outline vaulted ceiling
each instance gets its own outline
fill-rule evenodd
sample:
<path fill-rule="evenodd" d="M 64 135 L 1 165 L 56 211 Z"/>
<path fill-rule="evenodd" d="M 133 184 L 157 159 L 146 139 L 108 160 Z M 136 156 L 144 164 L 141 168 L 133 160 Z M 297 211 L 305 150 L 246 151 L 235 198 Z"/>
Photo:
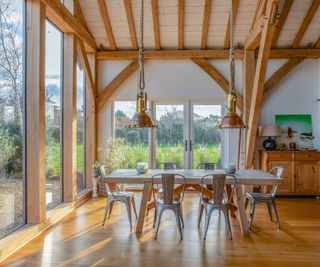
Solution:
<path fill-rule="evenodd" d="M 145 0 L 145 48 L 150 49 L 200 49 L 209 48 L 220 49 L 229 47 L 228 42 L 229 0 Z M 87 26 L 101 50 L 135 50 L 137 46 L 137 38 L 139 34 L 140 0 L 78 0 L 80 4 Z M 320 35 L 320 0 L 280 0 L 279 24 L 282 18 L 284 23 L 279 35 L 273 46 L 279 48 L 287 48 L 291 47 L 300 28 L 307 22 L 307 29 L 303 35 L 298 47 L 302 48 L 309 47 L 317 41 Z M 235 26 L 235 43 L 243 46 L 250 29 L 261 0 L 234 0 L 236 13 Z M 308 14 L 312 16 L 306 20 Z"/>

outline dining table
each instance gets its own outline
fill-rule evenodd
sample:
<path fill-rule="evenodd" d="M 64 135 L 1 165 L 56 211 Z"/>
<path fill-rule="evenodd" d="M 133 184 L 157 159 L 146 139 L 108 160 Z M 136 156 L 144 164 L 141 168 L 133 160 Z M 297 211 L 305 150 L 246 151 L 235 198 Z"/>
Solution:
<path fill-rule="evenodd" d="M 266 185 L 277 185 L 282 183 L 282 179 L 268 172 L 257 169 L 249 169 L 237 170 L 233 175 L 228 175 L 222 170 L 213 170 L 179 169 L 171 170 L 149 169 L 145 174 L 138 174 L 137 169 L 119 169 L 101 178 L 105 182 L 112 184 L 143 184 L 143 189 L 138 218 L 136 226 L 136 233 L 142 233 L 145 219 L 147 211 L 150 207 L 154 207 L 154 201 L 150 199 L 152 187 L 152 177 L 157 174 L 167 173 L 171 173 L 183 175 L 185 177 L 187 186 L 183 188 L 185 189 L 190 187 L 201 193 L 202 192 L 208 196 L 212 196 L 212 192 L 202 185 L 202 177 L 207 174 L 211 173 L 216 174 L 226 174 L 226 184 L 229 201 L 236 212 L 234 212 L 239 221 L 242 234 L 247 236 L 249 233 L 249 226 L 245 208 L 245 198 L 243 188 L 243 186 Z M 208 184 L 212 183 L 212 179 L 204 179 L 203 184 Z M 181 191 L 182 186 L 179 186 L 175 193 L 179 193 L 179 188 Z M 177 181 L 178 184 L 183 182 L 183 180 L 178 178 Z M 161 182 L 159 178 L 158 183 Z"/>

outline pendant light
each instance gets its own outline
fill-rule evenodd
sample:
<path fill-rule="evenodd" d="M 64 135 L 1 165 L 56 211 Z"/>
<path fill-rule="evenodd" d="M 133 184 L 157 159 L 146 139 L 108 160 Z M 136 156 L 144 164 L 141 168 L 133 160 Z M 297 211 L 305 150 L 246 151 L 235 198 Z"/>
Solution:
<path fill-rule="evenodd" d="M 230 0 L 230 49 L 229 53 L 230 67 L 230 80 L 228 98 L 228 107 L 227 105 L 228 112 L 223 118 L 220 123 L 219 128 L 225 129 L 232 128 L 246 128 L 241 117 L 237 114 L 236 109 L 236 101 L 235 78 L 235 65 L 234 32 L 234 23 L 233 0 Z"/>
<path fill-rule="evenodd" d="M 127 126 L 130 128 L 153 128 L 157 126 L 153 122 L 152 118 L 148 115 L 147 110 L 147 95 L 145 92 L 144 63 L 144 0 L 141 0 L 141 6 L 140 29 L 140 41 L 138 55 L 139 66 L 138 89 L 136 101 L 136 112 L 131 120 L 130 124 Z"/>

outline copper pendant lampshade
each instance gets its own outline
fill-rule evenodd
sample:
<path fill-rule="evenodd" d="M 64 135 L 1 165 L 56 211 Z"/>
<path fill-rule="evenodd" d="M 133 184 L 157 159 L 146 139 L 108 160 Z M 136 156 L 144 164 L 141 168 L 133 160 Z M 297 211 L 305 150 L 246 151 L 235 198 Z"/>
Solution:
<path fill-rule="evenodd" d="M 141 0 L 141 6 L 140 29 L 140 41 L 138 54 L 139 66 L 139 72 L 138 89 L 136 103 L 136 112 L 131 120 L 130 124 L 126 127 L 133 128 L 153 128 L 157 126 L 153 122 L 152 118 L 147 112 L 147 95 L 144 90 L 145 89 L 144 68 L 144 43 L 143 39 L 144 35 L 144 0 Z"/>
<path fill-rule="evenodd" d="M 240 129 L 242 128 L 246 128 L 241 117 L 237 114 L 236 109 L 236 101 L 237 95 L 236 97 L 235 82 L 235 61 L 234 56 L 235 58 L 234 43 L 234 21 L 233 4 L 233 0 L 230 0 L 230 51 L 229 55 L 230 63 L 230 80 L 228 98 L 228 107 L 227 105 L 228 112 L 222 119 L 219 128 L 226 129 L 232 129 L 236 128 Z"/>

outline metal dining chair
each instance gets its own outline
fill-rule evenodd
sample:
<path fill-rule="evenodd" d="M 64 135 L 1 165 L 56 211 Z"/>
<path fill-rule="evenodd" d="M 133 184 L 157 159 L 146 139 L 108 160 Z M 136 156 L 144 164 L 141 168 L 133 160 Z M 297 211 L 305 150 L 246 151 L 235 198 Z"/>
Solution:
<path fill-rule="evenodd" d="M 198 220 L 198 227 L 199 229 L 203 212 L 205 210 L 205 224 L 204 239 L 206 239 L 207 234 L 211 217 L 214 210 L 218 210 L 223 212 L 225 219 L 226 224 L 230 239 L 232 239 L 232 235 L 229 217 L 228 206 L 228 202 L 224 196 L 226 179 L 226 174 L 207 174 L 202 177 L 201 182 L 201 202 Z M 212 187 L 213 197 L 210 199 L 206 197 L 203 191 L 203 187 L 205 183 L 205 180 L 212 178 L 211 183 Z M 232 175 L 227 175 L 234 179 L 234 185 L 236 181 L 236 177 Z"/>
<path fill-rule="evenodd" d="M 136 220 L 137 219 L 137 215 L 134 197 L 134 194 L 131 192 L 124 192 L 119 189 L 118 185 L 114 186 L 116 190 L 114 191 L 112 190 L 110 185 L 107 182 L 106 185 L 107 199 L 104 217 L 102 226 L 103 225 L 104 226 L 106 218 L 110 218 L 114 202 L 119 201 L 125 203 L 127 210 L 129 220 L 130 224 L 130 228 L 132 228 L 131 203 L 132 205 L 135 216 Z"/>
<path fill-rule="evenodd" d="M 274 185 L 269 193 L 265 193 L 264 191 L 265 187 L 263 186 L 260 187 L 260 192 L 247 192 L 246 195 L 245 206 L 246 210 L 249 202 L 250 202 L 250 217 L 249 228 L 251 229 L 252 224 L 253 222 L 256 205 L 262 203 L 266 203 L 267 205 L 271 221 L 273 221 L 272 214 L 272 210 L 273 210 L 278 228 L 280 228 L 280 223 L 278 214 L 275 201 L 275 197 L 278 185 Z M 283 168 L 281 167 L 273 167 L 269 172 L 275 175 L 280 179 L 283 173 Z"/>
<path fill-rule="evenodd" d="M 177 163 L 171 162 L 162 162 L 164 163 L 159 163 L 157 164 L 157 168 L 161 168 L 162 165 L 164 167 L 161 169 L 166 170 L 170 170 L 177 169 L 176 164 Z"/>
<path fill-rule="evenodd" d="M 152 184 L 153 192 L 153 196 L 155 200 L 155 206 L 154 227 L 156 223 L 156 228 L 155 239 L 157 239 L 159 229 L 163 212 L 168 209 L 173 211 L 175 215 L 176 219 L 177 226 L 180 233 L 181 241 L 183 238 L 182 228 L 184 227 L 183 213 L 182 210 L 182 204 L 184 197 L 184 192 L 186 183 L 186 179 L 183 175 L 170 173 L 160 173 L 152 176 Z M 175 185 L 178 184 L 176 179 L 180 179 L 180 185 L 182 182 L 182 190 L 181 194 L 177 195 L 174 194 Z M 157 194 L 158 190 L 157 190 L 160 185 L 161 187 L 161 194 Z M 160 179 L 160 182 L 155 180 Z"/>

